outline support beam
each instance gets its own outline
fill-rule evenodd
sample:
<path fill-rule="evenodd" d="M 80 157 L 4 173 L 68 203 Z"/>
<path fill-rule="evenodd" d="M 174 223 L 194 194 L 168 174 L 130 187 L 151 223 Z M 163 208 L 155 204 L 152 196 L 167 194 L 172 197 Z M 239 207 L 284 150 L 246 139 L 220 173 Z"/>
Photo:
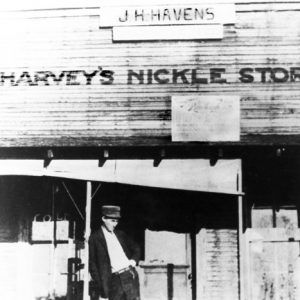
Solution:
<path fill-rule="evenodd" d="M 153 165 L 154 167 L 158 167 L 162 160 L 163 159 L 167 156 L 166 155 L 165 149 L 161 149 L 159 154 L 154 160 Z"/>
<path fill-rule="evenodd" d="M 109 152 L 106 148 L 103 152 L 103 157 L 99 159 L 98 164 L 99 167 L 103 167 L 106 161 L 109 157 Z"/>
<path fill-rule="evenodd" d="M 239 265 L 239 299 L 241 300 L 245 300 L 245 275 L 244 271 L 245 249 L 244 239 L 243 226 L 243 206 L 242 185 L 242 165 L 241 168 L 237 176 L 237 189 L 239 194 L 238 199 L 238 246 L 239 262 L 238 267 Z"/>
<path fill-rule="evenodd" d="M 91 208 L 92 190 L 92 186 L 90 181 L 87 182 L 86 203 L 86 208 L 85 229 L 85 242 L 84 269 L 84 285 L 83 296 L 83 300 L 89 300 L 89 253 L 89 249 L 88 240 L 90 235 L 91 229 L 90 230 L 91 214 Z"/>
<path fill-rule="evenodd" d="M 50 164 L 53 158 L 54 158 L 54 154 L 52 150 L 51 149 L 47 150 L 47 151 L 44 161 L 44 168 L 47 168 Z"/>

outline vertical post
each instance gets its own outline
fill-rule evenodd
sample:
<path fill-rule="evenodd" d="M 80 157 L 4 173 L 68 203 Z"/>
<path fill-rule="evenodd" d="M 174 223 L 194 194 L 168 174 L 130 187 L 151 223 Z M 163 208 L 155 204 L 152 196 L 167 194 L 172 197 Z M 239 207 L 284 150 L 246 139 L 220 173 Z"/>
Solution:
<path fill-rule="evenodd" d="M 191 234 L 191 276 L 192 276 L 191 280 L 192 294 L 192 300 L 196 300 L 200 295 L 197 295 L 198 284 L 197 277 L 197 266 L 199 266 L 198 262 L 197 261 L 197 251 L 201 250 L 199 249 L 197 249 L 197 245 L 196 238 L 195 229 L 193 229 L 193 231 Z M 202 272 L 204 271 L 202 270 L 201 270 Z"/>
<path fill-rule="evenodd" d="M 242 187 L 242 167 L 241 167 L 238 174 L 237 175 L 237 190 L 239 194 L 238 197 L 238 253 L 239 257 L 238 261 L 239 273 L 239 299 L 241 300 L 245 300 L 245 288 L 244 283 L 245 285 L 244 266 L 244 259 L 245 250 L 244 246 L 243 227 L 243 204 Z"/>
<path fill-rule="evenodd" d="M 90 230 L 91 212 L 91 206 L 92 192 L 91 183 L 89 180 L 87 183 L 86 204 L 86 210 L 85 215 L 86 213 L 85 224 L 85 242 L 84 269 L 84 279 L 83 296 L 83 300 L 88 300 L 89 298 L 89 252 L 88 241 L 90 234 L 91 228 Z"/>
<path fill-rule="evenodd" d="M 167 264 L 167 281 L 168 293 L 167 291 L 168 296 L 168 300 L 173 300 L 174 288 L 174 264 Z"/>
<path fill-rule="evenodd" d="M 56 262 L 57 243 L 56 239 L 57 229 L 56 216 L 55 197 L 55 193 L 53 183 L 52 184 L 52 218 L 50 219 L 50 223 L 52 220 L 53 224 L 53 232 L 51 244 L 51 284 L 50 299 L 55 299 L 56 295 L 56 277 L 57 273 Z"/>

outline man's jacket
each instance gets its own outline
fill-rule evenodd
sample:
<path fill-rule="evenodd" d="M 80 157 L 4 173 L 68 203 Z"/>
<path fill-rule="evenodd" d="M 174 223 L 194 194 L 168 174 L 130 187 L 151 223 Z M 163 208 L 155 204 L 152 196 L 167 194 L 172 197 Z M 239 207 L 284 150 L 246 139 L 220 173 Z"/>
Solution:
<path fill-rule="evenodd" d="M 111 265 L 106 242 L 102 228 L 100 228 L 90 236 L 89 243 L 89 270 L 93 280 L 94 280 L 98 291 L 101 297 L 108 298 L 109 290 L 109 285 L 112 273 L 111 270 Z M 128 259 L 132 259 L 136 261 L 137 265 L 140 258 L 140 250 L 137 244 L 125 235 L 125 233 L 119 230 L 115 230 L 114 232 L 120 243 Z"/>

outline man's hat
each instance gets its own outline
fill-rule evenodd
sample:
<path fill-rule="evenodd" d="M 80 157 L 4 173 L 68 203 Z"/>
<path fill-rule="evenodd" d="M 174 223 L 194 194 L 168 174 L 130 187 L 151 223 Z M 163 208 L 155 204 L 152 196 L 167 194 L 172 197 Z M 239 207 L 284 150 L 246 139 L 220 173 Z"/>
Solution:
<path fill-rule="evenodd" d="M 101 207 L 102 216 L 103 216 L 111 218 L 121 218 L 121 210 L 120 206 L 112 206 L 106 205 Z"/>

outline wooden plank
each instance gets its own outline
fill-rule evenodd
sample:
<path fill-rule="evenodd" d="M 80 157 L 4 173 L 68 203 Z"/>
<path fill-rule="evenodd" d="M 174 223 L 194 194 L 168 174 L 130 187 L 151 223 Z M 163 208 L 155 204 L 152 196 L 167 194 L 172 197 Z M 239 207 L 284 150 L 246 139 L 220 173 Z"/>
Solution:
<path fill-rule="evenodd" d="M 204 299 L 220 299 L 220 297 L 227 299 L 238 299 L 238 270 L 237 235 L 237 231 L 233 230 L 206 230 L 206 242 L 210 239 L 212 243 L 205 242 L 205 244 L 206 270 L 205 280 Z M 212 255 L 208 255 L 210 251 L 214 254 Z"/>
<path fill-rule="evenodd" d="M 239 299 L 246 299 L 246 294 L 247 289 L 246 285 L 247 279 L 247 268 L 248 268 L 246 264 L 247 260 L 245 256 L 246 254 L 246 241 L 244 231 L 244 221 L 243 217 L 245 208 L 244 207 L 244 199 L 241 195 L 237 197 L 238 205 L 238 275 Z M 237 175 L 237 188 L 238 192 L 243 193 L 242 165 Z M 242 164 L 242 160 L 241 163 Z"/>
<path fill-rule="evenodd" d="M 96 0 L 70 0 L 62 2 L 58 0 L 46 1 L 40 1 L 36 0 L 26 1 L 11 0 L 11 1 L 4 3 L 0 6 L 0 10 L 6 11 L 13 10 L 39 10 L 75 8 L 90 7 L 98 8 L 100 5 L 103 6 L 111 5 L 118 6 L 124 6 L 124 1 L 116 0 L 105 0 L 100 3 Z M 217 3 L 230 4 L 235 3 L 236 5 L 249 4 L 249 0 L 238 0 L 234 1 L 230 0 L 206 0 L 205 3 L 215 4 Z M 149 5 L 149 1 L 145 0 L 127 0 L 126 2 L 129 6 L 136 5 Z M 277 0 L 252 0 L 251 3 L 260 4 L 270 3 L 271 4 L 277 4 Z M 291 3 L 299 3 L 299 0 L 286 0 L 281 2 L 282 3 L 284 2 L 288 4 Z M 156 5 L 160 5 L 163 3 L 159 0 L 151 0 L 151 4 Z M 178 0 L 169 0 L 168 3 L 177 4 L 182 4 L 182 1 Z M 186 0 L 185 3 L 188 4 L 195 4 L 195 0 Z"/>
<path fill-rule="evenodd" d="M 139 41 L 162 40 L 198 40 L 217 39 L 221 39 L 223 36 L 223 29 L 221 25 L 212 25 L 190 25 L 162 26 L 155 26 L 151 27 L 147 26 L 113 27 L 113 41 Z"/>
<path fill-rule="evenodd" d="M 299 286 L 296 280 L 297 272 L 296 270 L 299 250 L 299 246 L 297 242 L 284 243 L 265 243 L 261 245 L 251 245 L 250 249 L 251 261 L 250 259 L 251 276 L 250 280 L 251 288 L 251 294 L 250 299 L 261 299 L 265 296 L 265 299 L 282 299 L 295 298 L 295 291 L 297 286 Z"/>
<path fill-rule="evenodd" d="M 206 236 L 206 229 L 202 228 L 196 237 L 196 261 L 197 267 L 196 265 L 197 274 L 196 279 L 197 277 L 197 285 L 196 283 L 197 291 L 197 298 L 202 299 L 204 299 L 205 294 L 206 278 L 207 277 L 206 272 L 202 271 L 207 269 L 205 252 Z"/>
<path fill-rule="evenodd" d="M 17 0 L 15 0 L 4 3 L 0 6 L 0 13 L 3 17 L 8 14 L 18 16 L 25 12 L 28 18 L 52 17 L 61 16 L 96 15 L 100 16 L 100 7 L 107 6 L 112 6 L 119 7 L 124 6 L 124 2 L 104 1 L 100 2 L 95 0 L 90 1 L 86 0 L 70 0 L 66 2 L 56 1 L 42 1 L 32 0 L 34 1 L 21 2 Z M 270 9 L 279 10 L 294 10 L 299 9 L 300 4 L 298 0 L 274 1 L 276 0 L 254 0 L 250 2 L 249 0 L 240 0 L 236 1 L 228 0 L 218 0 L 217 2 L 213 0 L 206 0 L 204 4 L 216 5 L 230 5 L 235 4 L 236 12 L 269 11 Z M 149 7 L 149 1 L 142 0 L 144 1 L 126 1 L 128 7 L 145 5 Z M 152 0 L 150 4 L 161 6 L 162 2 L 158 0 Z M 169 4 L 176 5 L 182 5 L 182 1 L 176 1 L 168 1 Z M 185 4 L 195 5 L 195 1 L 185 1 Z"/>
<path fill-rule="evenodd" d="M 83 296 L 83 300 L 87 300 L 90 299 L 89 292 L 89 246 L 88 241 L 91 231 L 91 211 L 92 191 L 92 185 L 90 181 L 87 182 L 86 199 L 85 219 L 85 223 L 84 250 L 84 277 Z"/>
<path fill-rule="evenodd" d="M 300 230 L 297 228 L 290 229 L 288 228 L 255 228 L 251 229 L 247 229 L 247 239 L 251 242 L 271 242 L 290 241 L 288 240 L 295 241 L 299 241 L 300 239 Z"/>

